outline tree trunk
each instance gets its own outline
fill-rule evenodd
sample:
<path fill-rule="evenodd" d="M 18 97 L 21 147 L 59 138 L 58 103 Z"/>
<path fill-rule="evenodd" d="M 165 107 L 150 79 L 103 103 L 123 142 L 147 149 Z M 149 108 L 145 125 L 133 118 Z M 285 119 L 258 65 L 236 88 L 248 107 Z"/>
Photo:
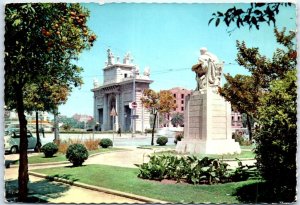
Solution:
<path fill-rule="evenodd" d="M 153 147 L 154 143 L 154 134 L 156 122 L 157 115 L 157 111 L 154 115 L 154 121 L 152 129 L 152 133 L 151 144 Z"/>
<path fill-rule="evenodd" d="M 57 118 L 58 112 L 58 108 L 56 107 L 54 111 L 54 141 L 55 143 L 59 143 L 59 136 L 58 123 Z"/>
<path fill-rule="evenodd" d="M 247 114 L 247 124 L 249 135 L 249 141 L 252 142 L 252 132 L 251 123 L 251 119 L 249 118 L 251 118 L 249 114 Z"/>
<path fill-rule="evenodd" d="M 41 146 L 41 142 L 39 132 L 39 124 L 38 111 L 36 111 L 36 135 L 37 139 L 36 150 L 34 150 L 40 152 Z"/>
<path fill-rule="evenodd" d="M 19 162 L 18 183 L 18 188 L 19 190 L 18 201 L 23 202 L 25 202 L 27 198 L 28 190 L 28 189 L 27 185 L 29 180 L 28 171 L 28 161 L 27 150 L 28 146 L 27 131 L 27 121 L 24 112 L 25 112 L 24 107 L 23 96 L 22 89 L 15 89 L 16 93 L 17 109 L 20 127 L 20 136 L 19 157 Z"/>

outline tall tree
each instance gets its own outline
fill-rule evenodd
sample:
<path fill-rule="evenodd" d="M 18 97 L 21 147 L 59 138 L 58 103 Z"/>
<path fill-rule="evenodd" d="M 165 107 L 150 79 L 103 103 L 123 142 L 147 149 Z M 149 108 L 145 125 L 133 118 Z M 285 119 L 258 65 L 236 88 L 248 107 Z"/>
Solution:
<path fill-rule="evenodd" d="M 297 141 L 297 85 L 296 68 L 287 72 L 282 79 L 271 81 L 269 91 L 261 99 L 261 105 L 258 109 L 258 115 L 259 129 L 256 135 L 257 146 L 255 150 L 258 168 L 263 177 L 272 188 L 270 190 L 274 198 L 274 202 L 282 201 L 287 202 L 291 202 L 295 201 L 296 191 L 296 163 Z"/>
<path fill-rule="evenodd" d="M 63 88 L 71 92 L 72 87 L 79 86 L 82 82 L 80 75 L 82 69 L 72 63 L 84 49 L 89 49 L 92 45 L 96 37 L 85 24 L 89 16 L 89 12 L 78 4 L 73 4 L 59 3 L 55 4 L 43 3 L 45 4 L 7 4 L 5 8 L 5 104 L 11 109 L 16 109 L 18 114 L 20 126 L 20 157 L 19 172 L 18 176 L 19 192 L 18 200 L 23 202 L 26 201 L 28 190 L 27 185 L 28 181 L 27 134 L 25 111 L 31 111 L 36 109 L 38 105 L 48 105 L 43 109 L 48 110 L 52 109 L 57 105 L 53 97 L 55 90 L 59 90 L 59 94 Z M 34 101 L 28 102 L 25 99 L 31 95 L 36 96 Z M 53 86 L 57 89 L 42 89 L 48 86 Z M 31 87 L 34 87 L 36 92 L 32 92 Z"/>
<path fill-rule="evenodd" d="M 165 114 L 163 113 L 168 113 L 175 108 L 176 108 L 176 104 L 174 102 L 174 98 L 171 92 L 167 91 L 164 91 L 156 92 L 150 89 L 146 89 L 143 93 L 144 96 L 141 99 L 142 104 L 154 115 L 154 120 L 153 124 L 152 131 L 151 145 L 154 145 L 154 133 L 156 120 L 158 113 Z"/>

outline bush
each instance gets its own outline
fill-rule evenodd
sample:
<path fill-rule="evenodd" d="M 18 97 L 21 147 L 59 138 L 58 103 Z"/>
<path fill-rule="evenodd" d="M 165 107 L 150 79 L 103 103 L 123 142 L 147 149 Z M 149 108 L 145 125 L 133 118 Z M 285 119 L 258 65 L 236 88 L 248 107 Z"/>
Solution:
<path fill-rule="evenodd" d="M 58 147 L 55 143 L 51 142 L 48 142 L 50 143 L 46 143 L 43 147 L 42 145 L 41 151 L 44 153 L 45 157 L 53 157 L 54 154 L 58 151 Z"/>
<path fill-rule="evenodd" d="M 66 153 L 66 157 L 72 164 L 73 162 L 73 166 L 81 166 L 83 162 L 87 159 L 88 159 L 88 152 L 85 146 L 81 144 L 73 144 L 69 146 Z"/>
<path fill-rule="evenodd" d="M 257 170 L 255 166 L 243 166 L 239 160 L 238 163 L 239 166 L 235 169 L 228 168 L 229 165 L 221 160 L 212 158 L 205 157 L 200 159 L 195 156 L 188 156 L 182 157 L 174 155 L 151 155 L 148 163 L 144 163 L 140 165 L 136 165 L 139 169 L 138 177 L 145 179 L 156 180 L 170 179 L 175 180 L 178 182 L 182 181 L 193 184 L 204 184 L 225 183 L 229 182 L 236 181 L 246 180 L 250 178 L 259 178 Z"/>
<path fill-rule="evenodd" d="M 181 141 L 184 136 L 184 133 L 182 132 L 177 132 L 175 136 L 174 144 L 175 143 L 176 145 L 178 141 Z"/>
<path fill-rule="evenodd" d="M 90 151 L 93 150 L 97 150 L 99 148 L 99 144 L 100 140 L 99 139 L 95 139 L 89 138 L 90 139 L 86 139 L 84 142 L 85 147 Z"/>
<path fill-rule="evenodd" d="M 111 139 L 107 138 L 103 138 L 103 140 L 102 138 L 99 144 L 102 148 L 108 148 L 109 146 L 113 146 L 113 143 Z"/>
<path fill-rule="evenodd" d="M 157 144 L 161 146 L 165 146 L 168 141 L 168 138 L 164 136 L 159 136 L 156 141 Z"/>

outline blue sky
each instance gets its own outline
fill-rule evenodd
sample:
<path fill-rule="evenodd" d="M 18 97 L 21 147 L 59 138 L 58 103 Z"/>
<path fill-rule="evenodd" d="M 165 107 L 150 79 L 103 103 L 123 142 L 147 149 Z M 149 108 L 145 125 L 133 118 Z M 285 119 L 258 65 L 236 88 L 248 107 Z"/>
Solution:
<path fill-rule="evenodd" d="M 246 70 L 238 66 L 235 60 L 237 55 L 236 40 L 245 41 L 248 47 L 259 47 L 261 53 L 271 58 L 276 48 L 280 47 L 276 42 L 273 31 L 274 27 L 265 25 L 261 26 L 260 30 L 244 28 L 235 30 L 229 35 L 228 30 L 232 30 L 234 27 L 228 28 L 222 24 L 217 28 L 213 24 L 208 27 L 208 22 L 213 12 L 220 11 L 225 11 L 234 4 L 207 4 L 202 3 L 194 4 L 152 4 L 122 3 L 113 3 L 101 5 L 93 3 L 81 4 L 90 10 L 90 18 L 87 24 L 97 36 L 97 40 L 92 48 L 88 51 L 83 52 L 76 63 L 84 68 L 82 75 L 84 83 L 81 89 L 74 88 L 66 104 L 59 106 L 59 112 L 64 115 L 71 116 L 75 113 L 93 115 L 93 93 L 90 91 L 93 87 L 93 79 L 96 78 L 101 84 L 103 81 L 103 69 L 107 56 L 106 50 L 110 48 L 115 56 L 120 56 L 121 60 L 127 52 L 130 52 L 134 59 L 134 63 L 139 65 L 141 73 L 145 66 L 149 66 L 151 73 L 150 78 L 155 81 L 149 87 L 155 90 L 168 89 L 178 86 L 193 90 L 196 86 L 195 75 L 191 70 L 192 65 L 196 64 L 199 56 L 199 48 L 206 47 L 220 59 L 225 62 L 224 73 L 237 74 L 247 74 Z M 278 16 L 276 24 L 278 28 L 296 29 L 296 10 L 294 6 L 292 7 L 282 7 Z M 245 7 L 245 4 L 235 4 L 238 7 Z"/>

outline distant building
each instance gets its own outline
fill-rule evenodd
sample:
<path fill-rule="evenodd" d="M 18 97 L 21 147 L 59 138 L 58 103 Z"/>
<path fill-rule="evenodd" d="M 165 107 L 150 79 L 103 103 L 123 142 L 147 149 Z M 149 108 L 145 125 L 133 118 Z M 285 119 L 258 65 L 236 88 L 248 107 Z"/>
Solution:
<path fill-rule="evenodd" d="M 129 131 L 133 129 L 137 131 L 144 131 L 145 129 L 150 127 L 149 119 L 151 114 L 142 105 L 140 99 L 144 90 L 149 88 L 149 84 L 153 82 L 150 78 L 150 73 L 149 68 L 145 68 L 143 74 L 140 73 L 138 66 L 133 64 L 133 60 L 129 54 L 126 54 L 122 63 L 118 57 L 116 59 L 109 48 L 107 51 L 107 61 L 103 70 L 104 80 L 102 85 L 99 84 L 97 80 L 94 80 L 94 87 L 92 91 L 94 94 L 94 118 L 97 124 L 99 124 L 101 130 L 118 130 L 119 128 L 123 131 Z M 130 107 L 132 102 L 136 102 L 137 107 L 133 111 Z M 137 118 L 133 121 L 131 118 Z"/>
<path fill-rule="evenodd" d="M 73 115 L 72 118 L 80 122 L 87 122 L 93 120 L 93 117 L 92 116 L 79 114 L 78 115 L 77 113 Z"/>
<path fill-rule="evenodd" d="M 172 126 L 171 119 L 172 115 L 175 113 L 179 113 L 184 115 L 184 110 L 185 106 L 186 96 L 190 95 L 192 91 L 181 87 L 177 87 L 167 90 L 170 91 L 175 99 L 174 98 L 174 103 L 175 103 L 177 107 L 168 114 L 164 116 L 165 118 L 165 122 L 164 120 L 163 125 L 164 127 L 169 126 L 169 127 Z"/>
<path fill-rule="evenodd" d="M 176 87 L 169 90 L 173 95 L 174 99 L 175 98 L 174 102 L 176 103 L 177 107 L 170 113 L 176 113 L 176 112 L 184 114 L 185 100 L 186 96 L 190 95 L 192 91 L 193 90 L 188 90 L 184 88 L 178 87 Z"/>
<path fill-rule="evenodd" d="M 233 132 L 238 129 L 243 128 L 242 118 L 242 114 L 240 112 L 236 112 L 232 111 L 231 116 L 231 120 L 232 130 Z"/>

